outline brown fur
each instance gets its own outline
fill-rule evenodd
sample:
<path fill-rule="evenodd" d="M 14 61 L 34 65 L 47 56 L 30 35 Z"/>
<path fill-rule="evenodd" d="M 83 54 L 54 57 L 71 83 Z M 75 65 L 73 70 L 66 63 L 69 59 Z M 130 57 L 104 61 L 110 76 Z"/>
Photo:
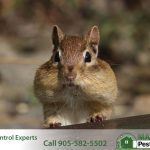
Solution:
<path fill-rule="evenodd" d="M 104 61 L 97 58 L 96 55 L 90 46 L 91 43 L 89 43 L 90 39 L 90 31 L 85 37 L 71 36 L 62 36 L 63 32 L 61 32 L 61 40 L 58 40 L 60 45 L 55 45 L 52 57 L 49 61 L 42 65 L 37 71 L 35 77 L 34 85 L 35 89 L 35 93 L 43 105 L 45 121 L 45 125 L 48 126 L 50 125 L 48 124 L 60 122 L 64 125 L 69 124 L 80 123 L 88 121 L 90 117 L 97 115 L 102 116 L 109 118 L 111 114 L 113 103 L 115 102 L 117 95 L 117 85 L 115 76 L 112 70 L 109 65 Z M 53 56 L 57 50 L 61 50 L 61 59 L 60 63 L 56 64 L 53 63 Z M 92 59 L 90 63 L 84 63 L 83 53 L 87 50 L 92 54 Z M 69 86 L 66 81 L 66 75 L 67 77 L 75 73 L 75 78 L 73 81 L 74 86 Z M 95 41 L 100 41 L 95 39 L 100 36 L 95 36 L 97 30 L 94 29 L 94 35 L 92 35 Z M 69 66 L 72 66 L 70 71 Z M 97 42 L 93 44 L 98 44 Z"/>
<path fill-rule="evenodd" d="M 80 62 L 80 59 L 82 55 L 81 55 L 84 50 L 85 50 L 86 46 L 86 42 L 82 37 L 72 36 L 64 36 L 66 37 L 62 40 L 60 48 L 62 52 L 62 59 L 63 57 L 62 63 L 64 63 L 64 65 L 75 65 L 79 60 Z"/>

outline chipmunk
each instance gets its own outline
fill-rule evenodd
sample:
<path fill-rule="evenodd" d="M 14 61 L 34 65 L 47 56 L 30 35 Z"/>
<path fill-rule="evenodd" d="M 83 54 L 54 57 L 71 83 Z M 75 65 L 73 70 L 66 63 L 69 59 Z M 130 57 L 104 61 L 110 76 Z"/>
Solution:
<path fill-rule="evenodd" d="M 64 34 L 62 30 L 56 25 L 54 25 L 52 33 L 52 40 L 54 48 L 52 54 L 51 59 L 42 65 L 37 71 L 35 76 L 34 85 L 35 94 L 42 104 L 44 113 L 44 125 L 47 127 L 55 127 L 61 125 L 67 125 L 88 122 L 100 122 L 104 119 L 109 119 L 112 111 L 112 106 L 116 99 L 117 95 L 117 84 L 115 75 L 108 63 L 102 60 L 97 57 L 98 53 L 98 47 L 100 39 L 99 30 L 97 26 L 93 26 L 84 36 L 72 36 Z"/>

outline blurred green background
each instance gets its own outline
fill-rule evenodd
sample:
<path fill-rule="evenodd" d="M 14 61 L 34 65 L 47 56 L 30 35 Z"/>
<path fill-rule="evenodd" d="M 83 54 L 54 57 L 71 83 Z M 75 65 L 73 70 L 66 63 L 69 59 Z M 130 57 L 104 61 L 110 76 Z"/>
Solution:
<path fill-rule="evenodd" d="M 93 25 L 98 25 L 100 30 L 101 39 L 99 48 L 100 50 L 99 57 L 109 62 L 116 74 L 119 88 L 119 93 L 117 102 L 114 109 L 113 119 L 114 118 L 145 114 L 150 114 L 150 0 L 70 0 L 0 0 L 0 128 L 35 128 L 40 127 L 43 118 L 42 113 L 42 108 L 39 102 L 34 96 L 32 87 L 35 72 L 38 66 L 46 61 L 50 58 L 52 49 L 51 38 L 51 33 L 52 25 L 57 24 L 68 34 L 83 34 Z"/>

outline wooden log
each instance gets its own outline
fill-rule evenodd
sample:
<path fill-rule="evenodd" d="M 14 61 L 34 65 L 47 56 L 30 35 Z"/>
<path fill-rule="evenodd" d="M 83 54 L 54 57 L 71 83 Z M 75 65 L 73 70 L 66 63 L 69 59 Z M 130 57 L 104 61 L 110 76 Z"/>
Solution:
<path fill-rule="evenodd" d="M 147 115 L 135 116 L 131 117 L 121 118 L 109 120 L 103 121 L 104 122 L 100 124 L 98 123 L 88 123 L 78 124 L 66 126 L 62 126 L 56 129 L 150 129 L 150 114 Z"/>

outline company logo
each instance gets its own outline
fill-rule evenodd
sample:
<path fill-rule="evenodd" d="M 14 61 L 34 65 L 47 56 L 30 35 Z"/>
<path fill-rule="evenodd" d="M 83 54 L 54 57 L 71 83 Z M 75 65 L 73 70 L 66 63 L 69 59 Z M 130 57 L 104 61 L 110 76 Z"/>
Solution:
<path fill-rule="evenodd" d="M 136 141 L 136 139 L 133 135 L 129 134 L 124 134 L 120 136 L 117 140 L 117 147 L 116 145 L 117 149 L 117 150 L 121 150 L 126 149 L 127 150 L 131 149 L 132 150 L 134 147 L 134 141 Z"/>
<path fill-rule="evenodd" d="M 117 138 L 116 149 L 117 150 L 128 150 L 139 149 L 143 148 L 141 149 L 150 149 L 150 141 L 148 137 L 150 136 L 146 136 L 142 135 L 144 136 L 139 136 L 138 140 L 131 134 L 124 134 L 122 135 Z"/>

